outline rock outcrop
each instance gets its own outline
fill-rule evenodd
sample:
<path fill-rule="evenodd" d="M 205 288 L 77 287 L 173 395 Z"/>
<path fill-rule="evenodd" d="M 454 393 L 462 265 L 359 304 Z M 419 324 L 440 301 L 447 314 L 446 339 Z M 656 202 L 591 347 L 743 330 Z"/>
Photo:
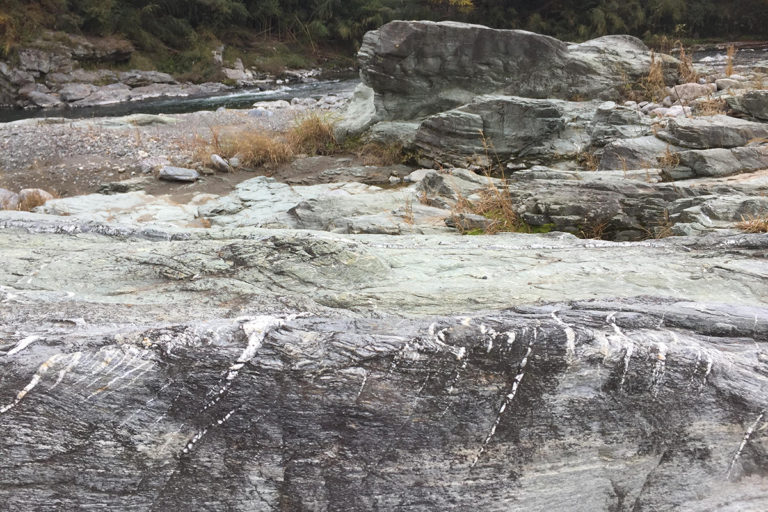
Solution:
<path fill-rule="evenodd" d="M 768 384 L 768 316 L 765 275 L 758 261 L 768 248 L 765 235 L 668 240 L 633 244 L 581 241 L 567 235 L 478 237 L 346 237 L 271 231 L 138 231 L 127 227 L 7 212 L 0 214 L 2 320 L 0 422 L 8 427 L 0 442 L 1 502 L 15 510 L 103 507 L 125 509 L 324 510 L 480 508 L 542 510 L 723 510 L 763 509 L 767 506 L 765 389 Z"/>
<path fill-rule="evenodd" d="M 576 97 L 611 99 L 618 97 L 618 86 L 647 74 L 650 63 L 649 51 L 641 41 L 628 36 L 608 36 L 578 44 L 568 44 L 547 36 L 516 30 L 496 30 L 481 26 L 450 22 L 435 22 L 394 21 L 366 34 L 358 56 L 364 83 L 375 91 L 376 116 L 378 120 L 394 120 L 411 119 L 438 113 L 469 102 L 475 96 L 492 93 L 537 98 L 572 99 Z"/>

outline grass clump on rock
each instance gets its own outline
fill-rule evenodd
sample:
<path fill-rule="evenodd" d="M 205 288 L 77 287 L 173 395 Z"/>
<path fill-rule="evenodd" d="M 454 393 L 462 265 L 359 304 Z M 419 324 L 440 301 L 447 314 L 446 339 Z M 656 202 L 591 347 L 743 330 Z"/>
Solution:
<path fill-rule="evenodd" d="M 742 217 L 742 220 L 736 224 L 737 228 L 747 233 L 768 233 L 768 213 L 760 216 L 752 216 Z"/>

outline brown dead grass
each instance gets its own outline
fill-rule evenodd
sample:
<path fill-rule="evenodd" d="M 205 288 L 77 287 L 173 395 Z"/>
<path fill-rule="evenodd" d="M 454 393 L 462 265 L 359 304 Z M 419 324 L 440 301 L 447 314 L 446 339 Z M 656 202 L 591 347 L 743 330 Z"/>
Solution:
<path fill-rule="evenodd" d="M 21 197 L 18 205 L 16 210 L 23 211 L 30 211 L 36 207 L 44 205 L 47 201 L 48 197 L 38 190 L 36 189 L 26 193 L 23 197 Z"/>
<path fill-rule="evenodd" d="M 599 164 L 599 159 L 593 152 L 585 151 L 577 153 L 576 157 L 577 163 L 587 170 L 592 171 L 597 171 Z"/>
<path fill-rule="evenodd" d="M 667 146 L 665 153 L 657 158 L 658 163 L 660 168 L 664 171 L 673 169 L 680 164 L 680 156 L 676 153 L 671 152 L 669 146 Z"/>
<path fill-rule="evenodd" d="M 736 224 L 737 228 L 747 233 L 768 233 L 768 214 L 760 216 L 742 216 L 742 220 Z"/>
<path fill-rule="evenodd" d="M 694 68 L 692 58 L 692 54 L 688 54 L 679 39 L 676 43 L 678 47 L 679 51 L 678 61 L 679 59 L 678 69 L 679 75 L 683 83 L 688 83 L 697 82 L 699 79 L 699 75 Z"/>
<path fill-rule="evenodd" d="M 727 103 L 724 99 L 708 97 L 708 98 L 698 101 L 695 108 L 696 114 L 702 116 L 709 116 L 721 114 L 725 114 L 727 111 Z"/>
<path fill-rule="evenodd" d="M 725 74 L 728 78 L 733 74 L 734 68 L 733 64 L 736 50 L 734 45 L 729 45 L 727 49 Z"/>
<path fill-rule="evenodd" d="M 376 142 L 371 142 L 361 145 L 353 151 L 363 161 L 364 165 L 387 166 L 395 165 L 403 163 L 404 158 L 403 145 L 399 142 L 388 144 L 384 144 Z"/>
<path fill-rule="evenodd" d="M 313 155 L 329 155 L 338 151 L 341 148 L 334 134 L 334 121 L 330 114 L 318 112 L 311 112 L 306 115 L 297 119 L 288 134 L 288 139 L 289 143 L 295 152 Z"/>
<path fill-rule="evenodd" d="M 465 234 L 461 227 L 462 223 L 458 221 L 460 214 L 469 213 L 483 216 L 490 221 L 484 230 L 482 234 L 495 234 L 501 232 L 528 232 L 527 226 L 521 220 L 516 211 L 510 195 L 505 187 L 501 187 L 489 182 L 488 186 L 478 193 L 479 198 L 473 202 L 465 197 L 460 195 L 452 210 L 452 216 L 457 220 L 454 224 Z"/>
<path fill-rule="evenodd" d="M 290 160 L 293 155 L 293 150 L 280 134 L 274 133 L 268 134 L 255 132 L 251 129 L 241 129 L 233 131 L 226 131 L 220 127 L 210 127 L 211 137 L 209 141 L 200 136 L 196 136 L 192 142 L 193 155 L 196 160 L 207 165 L 210 161 L 211 155 L 216 154 L 226 159 L 236 157 L 240 159 L 240 166 L 248 168 L 253 168 L 268 164 L 279 164 Z"/>
<path fill-rule="evenodd" d="M 651 51 L 651 61 L 649 69 L 649 73 L 647 77 L 643 79 L 640 85 L 644 92 L 647 99 L 651 101 L 661 101 L 666 95 L 666 85 L 664 80 L 662 59 L 656 56 L 655 52 Z"/>

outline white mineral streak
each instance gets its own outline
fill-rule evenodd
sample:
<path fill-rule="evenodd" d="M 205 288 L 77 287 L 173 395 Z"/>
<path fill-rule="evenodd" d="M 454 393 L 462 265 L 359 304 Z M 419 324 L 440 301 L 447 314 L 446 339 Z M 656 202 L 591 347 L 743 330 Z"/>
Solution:
<path fill-rule="evenodd" d="M 611 325 L 616 335 L 621 339 L 625 341 L 625 354 L 623 360 L 623 367 L 622 374 L 619 385 L 619 391 L 623 388 L 629 369 L 631 360 L 634 350 L 634 344 L 622 331 L 615 322 L 615 312 L 611 312 L 606 318 L 606 323 Z"/>
<path fill-rule="evenodd" d="M 212 423 L 199 432 L 190 440 L 182 451 L 184 454 L 188 454 L 192 449 L 202 438 L 211 428 L 222 425 L 225 422 L 232 416 L 236 409 L 231 409 L 226 415 Z"/>
<path fill-rule="evenodd" d="M 75 352 L 71 357 L 68 365 L 64 369 L 60 370 L 59 375 L 55 383 L 51 387 L 50 389 L 53 389 L 59 385 L 63 380 L 68 372 L 72 370 L 80 361 L 82 358 L 82 352 Z"/>
<path fill-rule="evenodd" d="M 19 341 L 11 350 L 7 352 L 6 356 L 14 355 L 19 352 L 23 350 L 30 345 L 38 340 L 43 339 L 39 336 L 32 335 L 27 337 L 26 337 Z"/>
<path fill-rule="evenodd" d="M 368 379 L 368 372 L 364 371 L 363 379 L 357 395 L 355 401 L 359 400 L 359 399 L 363 392 Z"/>
<path fill-rule="evenodd" d="M 30 391 L 40 383 L 44 375 L 56 362 L 63 354 L 56 354 L 40 365 L 37 371 L 27 385 L 17 393 L 15 400 L 11 403 L 1 408 L 0 409 L 0 415 L 15 407 L 19 404 Z"/>
<path fill-rule="evenodd" d="M 551 314 L 552 317 L 556 322 L 563 330 L 566 337 L 566 341 L 567 361 L 571 364 L 575 358 L 576 340 L 576 336 L 575 332 L 572 327 L 556 315 L 557 311 L 553 311 Z"/>
<path fill-rule="evenodd" d="M 511 387 L 504 399 L 491 428 L 469 468 L 474 468 L 491 440 L 495 434 L 497 428 L 500 423 L 502 415 L 515 397 L 521 382 L 525 374 L 525 369 L 529 358 L 532 352 L 533 346 L 537 339 L 538 335 L 538 328 L 534 328 L 533 336 L 529 342 L 526 352 L 519 365 L 517 374 L 514 379 Z"/>
<path fill-rule="evenodd" d="M 215 394 L 215 398 L 210 401 L 204 406 L 203 410 L 207 410 L 220 401 L 225 392 L 229 389 L 232 383 L 237 377 L 240 371 L 255 355 L 261 346 L 268 333 L 273 329 L 281 326 L 285 324 L 285 320 L 276 317 L 265 315 L 247 319 L 242 325 L 242 328 L 247 337 L 248 341 L 247 345 L 239 357 L 228 369 L 223 385 L 221 383 Z M 301 316 L 306 314 L 290 315 L 288 321 Z"/>
<path fill-rule="evenodd" d="M 658 395 L 665 372 L 666 364 L 666 356 L 668 351 L 667 347 L 664 343 L 658 342 L 656 345 L 656 360 L 652 375 L 652 393 L 655 398 Z"/>
<path fill-rule="evenodd" d="M 732 459 L 727 472 L 726 477 L 728 480 L 730 477 L 733 469 L 736 463 L 740 457 L 749 440 L 752 435 L 765 414 L 765 411 L 762 411 L 757 418 L 753 423 L 747 430 L 743 437 L 742 441 L 737 451 Z"/>
<path fill-rule="evenodd" d="M 122 374 L 115 377 L 111 380 L 105 385 L 101 387 L 89 395 L 86 399 L 86 401 L 95 396 L 109 389 L 116 382 L 126 377 L 131 374 L 148 366 L 154 363 L 151 361 L 146 361 L 141 364 L 134 367 L 128 371 Z"/>

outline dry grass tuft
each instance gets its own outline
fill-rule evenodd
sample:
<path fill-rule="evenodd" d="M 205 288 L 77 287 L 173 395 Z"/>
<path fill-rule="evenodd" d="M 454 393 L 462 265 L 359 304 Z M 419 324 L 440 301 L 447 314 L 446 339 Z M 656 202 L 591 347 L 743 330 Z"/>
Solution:
<path fill-rule="evenodd" d="M 646 239 L 661 239 L 673 236 L 672 228 L 674 224 L 670 218 L 669 211 L 665 209 L 656 223 L 649 228 L 643 228 L 646 234 Z"/>
<path fill-rule="evenodd" d="M 576 157 L 577 163 L 587 170 L 592 171 L 597 171 L 599 164 L 599 159 L 593 152 L 585 151 L 577 153 Z"/>
<path fill-rule="evenodd" d="M 679 59 L 678 71 L 683 83 L 697 82 L 699 78 L 699 74 L 694 70 L 692 56 L 687 53 L 680 40 L 676 41 L 679 51 L 678 59 Z"/>
<path fill-rule="evenodd" d="M 369 142 L 361 146 L 354 151 L 356 155 L 362 159 L 364 165 L 387 166 L 399 164 L 403 163 L 404 156 L 403 151 L 403 145 L 398 142 L 386 144 L 375 142 Z"/>
<path fill-rule="evenodd" d="M 664 80 L 662 59 L 657 57 L 655 52 L 651 51 L 651 61 L 648 76 L 642 80 L 641 86 L 645 93 L 645 97 L 652 101 L 661 101 L 666 95 L 666 85 Z"/>
<path fill-rule="evenodd" d="M 19 193 L 19 202 L 16 209 L 20 211 L 30 211 L 35 208 L 43 205 L 50 199 L 55 196 L 39 189 L 28 189 Z"/>
<path fill-rule="evenodd" d="M 662 156 L 656 157 L 660 168 L 664 171 L 673 169 L 680 164 L 680 156 L 676 153 L 671 152 L 668 145 L 665 152 Z"/>
<path fill-rule="evenodd" d="M 328 155 L 338 151 L 340 147 L 336 139 L 334 132 L 334 121 L 328 113 L 312 112 L 296 120 L 288 135 L 289 142 L 297 153 L 303 153 L 313 155 Z"/>
<path fill-rule="evenodd" d="M 734 45 L 729 45 L 727 49 L 725 74 L 728 78 L 733 74 L 734 68 L 733 64 L 736 50 Z"/>
<path fill-rule="evenodd" d="M 742 216 L 742 221 L 736 224 L 737 228 L 747 233 L 768 233 L 768 215 L 764 215 L 760 216 Z"/>
<path fill-rule="evenodd" d="M 196 160 L 206 164 L 210 161 L 211 154 L 217 154 L 227 159 L 237 156 L 240 160 L 241 166 L 253 168 L 268 164 L 279 164 L 290 160 L 294 154 L 290 145 L 277 134 L 265 134 L 243 129 L 236 131 L 224 131 L 216 127 L 211 127 L 211 140 L 207 141 L 197 135 L 193 142 L 193 155 Z"/>
<path fill-rule="evenodd" d="M 707 99 L 697 101 L 695 108 L 696 114 L 703 116 L 709 116 L 721 114 L 725 114 L 727 111 L 727 103 L 724 99 L 708 97 Z"/>
<path fill-rule="evenodd" d="M 458 219 L 460 214 L 465 213 L 480 215 L 490 220 L 486 227 L 482 230 L 483 234 L 495 234 L 501 232 L 528 232 L 527 227 L 519 218 L 506 187 L 499 187 L 489 182 L 487 187 L 478 193 L 479 199 L 473 202 L 462 196 L 459 197 L 452 211 L 454 218 Z M 461 230 L 462 222 L 455 222 L 456 226 Z"/>

